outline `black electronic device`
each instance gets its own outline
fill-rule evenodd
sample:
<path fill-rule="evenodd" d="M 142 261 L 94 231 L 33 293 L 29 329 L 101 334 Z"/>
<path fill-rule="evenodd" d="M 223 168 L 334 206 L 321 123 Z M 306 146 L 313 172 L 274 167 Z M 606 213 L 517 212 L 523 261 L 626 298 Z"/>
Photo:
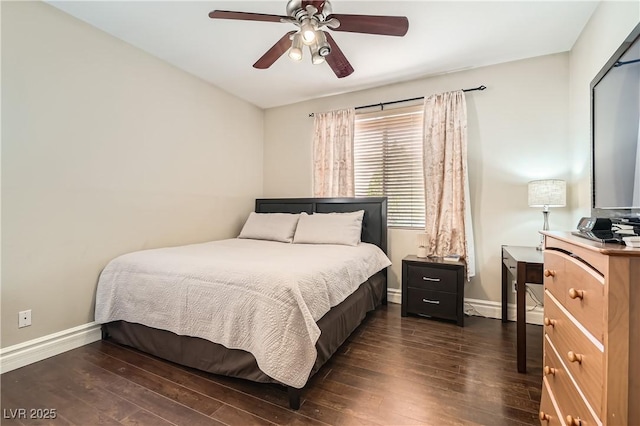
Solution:
<path fill-rule="evenodd" d="M 584 217 L 580 219 L 580 220 L 577 226 L 578 230 L 573 232 L 573 234 L 581 237 L 600 242 L 615 243 L 623 243 L 622 236 L 612 230 L 612 221 L 608 218 Z"/>
<path fill-rule="evenodd" d="M 610 218 L 582 217 L 577 226 L 578 231 L 584 232 L 591 231 L 611 231 L 612 227 L 612 222 Z"/>
<path fill-rule="evenodd" d="M 637 172 L 637 156 L 640 151 L 638 147 L 638 131 L 640 120 L 640 99 L 638 95 L 640 80 L 638 76 L 640 72 L 640 24 L 638 24 L 591 82 L 591 162 L 592 216 L 629 219 L 640 221 L 640 199 L 639 195 L 640 177 Z"/>

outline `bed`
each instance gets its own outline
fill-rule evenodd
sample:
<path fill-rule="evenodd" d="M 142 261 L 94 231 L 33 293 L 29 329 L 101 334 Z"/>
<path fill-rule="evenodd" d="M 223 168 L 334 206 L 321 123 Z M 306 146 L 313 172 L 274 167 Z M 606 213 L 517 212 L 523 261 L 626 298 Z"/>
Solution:
<path fill-rule="evenodd" d="M 366 314 L 386 302 L 388 257 L 384 256 L 387 248 L 386 198 L 294 198 L 290 199 L 257 199 L 255 213 L 293 213 L 298 214 L 363 212 L 360 238 L 363 244 L 352 247 L 321 244 L 287 244 L 269 241 L 245 241 L 237 239 L 172 248 L 150 250 L 124 255 L 119 268 L 107 266 L 101 275 L 96 298 L 96 321 L 102 323 L 103 338 L 138 349 L 167 360 L 208 372 L 266 383 L 277 383 L 287 387 L 290 408 L 299 409 L 301 392 L 308 380 L 322 367 L 363 320 Z M 220 277 L 231 276 L 243 285 L 226 286 L 223 292 L 215 286 Z M 290 263 L 283 277 L 274 274 L 279 267 L 276 255 Z M 327 299 L 317 287 L 332 286 L 340 290 Z M 239 278 L 236 269 L 243 262 L 252 272 Z M 247 320 L 228 316 L 230 312 L 253 312 Z M 277 349 L 263 350 L 266 338 L 268 344 L 282 347 L 283 352 L 277 356 Z M 326 257 L 336 263 L 328 273 L 323 270 Z M 225 257 L 236 250 L 243 254 L 239 260 Z M 174 309 L 181 320 L 170 320 L 167 314 Z M 128 263 L 141 260 L 132 275 Z M 176 276 L 165 284 L 167 271 Z M 167 294 L 150 293 L 153 286 Z M 218 266 L 208 260 L 204 265 L 201 259 L 216 259 Z M 295 302 L 281 296 L 290 293 Z M 155 270 L 166 270 L 160 276 Z"/>

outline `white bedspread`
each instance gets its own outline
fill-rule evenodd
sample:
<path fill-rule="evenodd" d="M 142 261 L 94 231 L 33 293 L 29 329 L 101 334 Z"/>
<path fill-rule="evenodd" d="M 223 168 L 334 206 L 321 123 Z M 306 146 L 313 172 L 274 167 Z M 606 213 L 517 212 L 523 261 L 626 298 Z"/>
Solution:
<path fill-rule="evenodd" d="M 299 388 L 304 386 L 316 359 L 315 343 L 321 334 L 316 322 L 332 307 L 340 303 L 368 278 L 392 263 L 376 245 L 363 243 L 357 246 L 294 244 L 254 240 L 230 239 L 186 246 L 141 251 L 123 255 L 111 261 L 102 272 L 98 283 L 95 318 L 98 323 L 123 320 L 173 332 L 177 334 L 203 338 L 230 348 L 244 350 L 253 354 L 260 369 L 266 374 L 284 384 Z"/>

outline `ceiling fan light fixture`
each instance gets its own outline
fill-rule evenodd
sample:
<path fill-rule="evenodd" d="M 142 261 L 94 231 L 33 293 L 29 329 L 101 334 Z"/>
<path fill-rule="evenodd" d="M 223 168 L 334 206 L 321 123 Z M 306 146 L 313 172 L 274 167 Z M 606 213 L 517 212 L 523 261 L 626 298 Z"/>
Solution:
<path fill-rule="evenodd" d="M 309 18 L 306 18 L 301 21 L 300 27 L 302 35 L 302 39 L 305 44 L 310 45 L 316 40 L 316 36 L 317 26 L 315 26 Z"/>
<path fill-rule="evenodd" d="M 317 53 L 312 56 L 312 63 L 313 65 L 317 65 L 321 64 L 325 62 L 325 58 Z"/>
<path fill-rule="evenodd" d="M 318 30 L 316 36 L 316 41 L 318 48 L 318 52 L 320 56 L 324 57 L 329 55 L 331 51 L 331 49 L 330 45 L 327 40 L 325 33 L 321 30 Z"/>
<path fill-rule="evenodd" d="M 325 62 L 325 60 L 324 55 L 321 55 L 319 46 L 318 46 L 317 42 L 315 42 L 309 46 L 311 52 L 311 56 L 312 64 L 315 65 L 321 64 Z"/>
<path fill-rule="evenodd" d="M 295 61 L 300 61 L 303 56 L 302 48 L 303 46 L 302 37 L 300 33 L 293 34 L 291 47 L 289 50 L 288 56 Z"/>
<path fill-rule="evenodd" d="M 331 51 L 330 48 L 330 47 L 325 46 L 318 48 L 318 52 L 320 56 L 325 57 L 329 55 Z"/>

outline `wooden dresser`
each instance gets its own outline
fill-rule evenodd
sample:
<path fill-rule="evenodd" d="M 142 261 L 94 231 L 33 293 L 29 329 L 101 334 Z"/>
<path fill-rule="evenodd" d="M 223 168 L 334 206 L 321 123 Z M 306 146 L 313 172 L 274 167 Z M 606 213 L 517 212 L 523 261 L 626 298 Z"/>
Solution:
<path fill-rule="evenodd" d="M 540 411 L 541 425 L 640 425 L 640 249 L 633 249 L 623 245 L 598 243 L 566 233 L 545 231 L 544 272 L 544 373 Z"/>

